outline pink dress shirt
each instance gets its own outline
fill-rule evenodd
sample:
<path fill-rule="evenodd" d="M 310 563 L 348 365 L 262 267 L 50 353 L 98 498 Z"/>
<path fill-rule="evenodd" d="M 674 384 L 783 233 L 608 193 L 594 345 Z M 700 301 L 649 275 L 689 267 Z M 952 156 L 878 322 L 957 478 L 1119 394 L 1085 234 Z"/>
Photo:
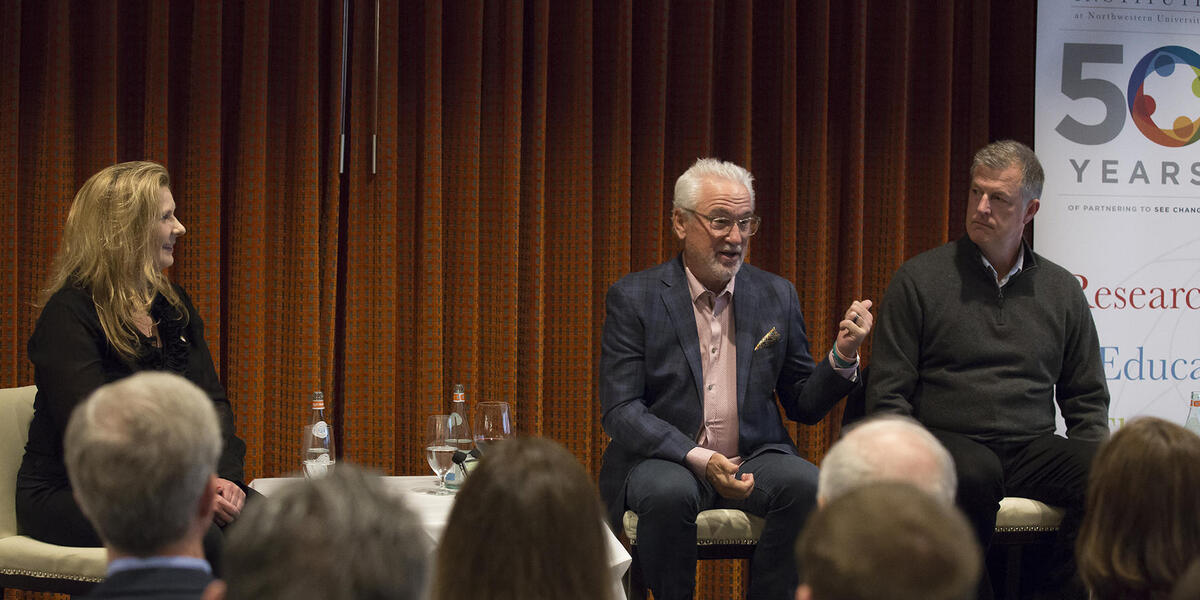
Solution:
<path fill-rule="evenodd" d="M 687 465 L 700 479 L 705 479 L 706 466 L 714 453 L 720 453 L 739 466 L 743 460 L 738 454 L 738 430 L 736 333 L 732 307 L 736 277 L 732 278 L 720 293 L 715 294 L 704 287 L 685 264 L 685 269 L 697 327 L 703 376 L 704 419 L 696 441 L 698 445 L 686 454 Z M 855 377 L 858 364 L 857 355 L 850 367 L 838 368 L 831 349 L 827 358 L 838 374 L 848 379 Z"/>

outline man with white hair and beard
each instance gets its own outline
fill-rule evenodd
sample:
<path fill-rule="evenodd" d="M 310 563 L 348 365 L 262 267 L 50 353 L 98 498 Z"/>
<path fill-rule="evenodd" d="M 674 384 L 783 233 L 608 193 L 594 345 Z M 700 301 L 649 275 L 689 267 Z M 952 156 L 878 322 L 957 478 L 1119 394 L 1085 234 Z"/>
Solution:
<path fill-rule="evenodd" d="M 858 348 L 871 330 L 870 300 L 854 301 L 843 316 L 834 349 L 814 363 L 797 294 L 792 282 L 743 263 L 761 220 L 754 213 L 753 177 L 743 167 L 713 159 L 700 159 L 676 180 L 671 225 L 684 247 L 680 255 L 665 263 L 620 279 L 607 293 L 599 382 L 603 428 L 613 439 L 605 451 L 599 485 L 615 527 L 626 508 L 638 514 L 638 559 L 656 599 L 691 598 L 695 586 L 696 516 L 701 509 L 735 508 L 764 517 L 766 524 L 751 561 L 751 598 L 784 598 L 794 590 L 798 582 L 791 556 L 792 544 L 815 502 L 817 467 L 801 458 L 779 415 L 780 405 L 790 419 L 813 425 L 857 384 Z"/>

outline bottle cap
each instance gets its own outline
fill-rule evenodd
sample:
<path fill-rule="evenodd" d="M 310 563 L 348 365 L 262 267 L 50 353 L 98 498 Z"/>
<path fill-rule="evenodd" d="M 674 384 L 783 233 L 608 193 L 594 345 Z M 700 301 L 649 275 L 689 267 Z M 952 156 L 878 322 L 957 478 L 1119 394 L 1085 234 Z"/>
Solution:
<path fill-rule="evenodd" d="M 317 391 L 312 394 L 311 406 L 313 410 L 324 410 L 324 403 L 323 392 Z"/>

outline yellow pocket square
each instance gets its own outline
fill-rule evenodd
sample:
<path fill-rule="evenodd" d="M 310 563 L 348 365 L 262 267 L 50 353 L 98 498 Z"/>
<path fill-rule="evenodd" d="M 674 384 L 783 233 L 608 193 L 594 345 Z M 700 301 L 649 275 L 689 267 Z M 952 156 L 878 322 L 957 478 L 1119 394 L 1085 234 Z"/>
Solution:
<path fill-rule="evenodd" d="M 771 346 L 779 340 L 781 336 L 780 335 L 776 328 L 772 327 L 759 341 L 754 348 L 754 351 L 758 351 L 759 349 Z"/>

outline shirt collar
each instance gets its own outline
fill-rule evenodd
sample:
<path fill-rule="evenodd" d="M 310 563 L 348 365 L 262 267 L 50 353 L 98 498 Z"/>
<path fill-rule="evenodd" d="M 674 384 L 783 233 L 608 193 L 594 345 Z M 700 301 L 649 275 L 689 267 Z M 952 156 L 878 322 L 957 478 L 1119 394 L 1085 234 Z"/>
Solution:
<path fill-rule="evenodd" d="M 201 558 L 186 556 L 152 556 L 148 557 L 124 557 L 116 559 L 110 562 L 107 568 L 107 577 L 119 572 L 140 569 L 161 568 L 175 568 L 199 570 L 211 575 L 212 571 L 209 563 Z"/>
<path fill-rule="evenodd" d="M 1024 244 L 1019 249 L 1013 266 L 1007 274 L 1000 278 L 997 271 L 984 254 L 980 251 L 980 256 L 984 265 L 991 274 L 997 281 L 999 287 L 1006 285 L 1009 280 L 1023 269 L 1024 265 Z"/>
<path fill-rule="evenodd" d="M 694 304 L 697 299 L 705 293 L 710 291 L 704 285 L 699 282 L 685 262 L 684 267 L 691 298 Z M 726 293 L 733 295 L 736 276 L 731 278 L 723 290 L 719 293 L 714 293 L 714 299 Z"/>

